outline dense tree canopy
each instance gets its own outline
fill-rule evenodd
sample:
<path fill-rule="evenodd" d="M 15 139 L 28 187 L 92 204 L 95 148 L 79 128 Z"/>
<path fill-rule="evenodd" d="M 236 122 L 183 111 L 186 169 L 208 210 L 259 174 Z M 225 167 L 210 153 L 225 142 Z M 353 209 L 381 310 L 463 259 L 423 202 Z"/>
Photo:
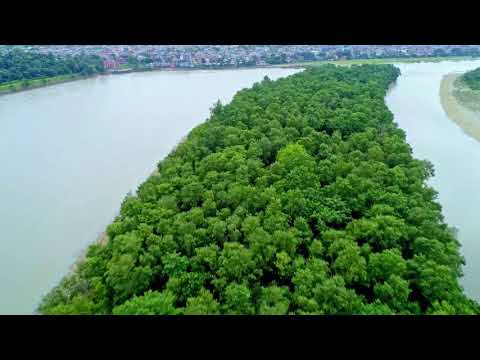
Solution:
<path fill-rule="evenodd" d="M 216 104 L 208 121 L 194 129 L 170 155 L 158 164 L 158 172 L 142 184 L 135 195 L 125 197 L 119 216 L 107 229 L 108 243 L 90 245 L 85 261 L 45 297 L 39 308 L 43 314 L 394 314 L 479 314 L 479 305 L 466 297 L 458 281 L 464 261 L 459 254 L 459 244 L 450 228 L 444 223 L 436 192 L 425 182 L 434 173 L 431 163 L 414 159 L 404 133 L 393 121 L 393 116 L 384 103 L 387 88 L 399 76 L 399 70 L 392 65 L 365 65 L 348 68 L 326 65 L 275 81 L 265 78 L 262 82 L 238 92 L 229 105 Z"/>
<path fill-rule="evenodd" d="M 51 54 L 40 54 L 28 52 L 18 49 L 14 49 L 0 55 L 0 83 L 22 80 L 27 80 L 50 77 L 61 75 L 69 75 L 73 74 L 88 75 L 104 71 L 102 59 L 98 56 L 92 55 L 81 55 L 72 57 L 58 58 Z"/>
<path fill-rule="evenodd" d="M 480 90 L 480 68 L 478 68 L 471 71 L 469 71 L 462 75 L 461 78 L 472 90 Z"/>

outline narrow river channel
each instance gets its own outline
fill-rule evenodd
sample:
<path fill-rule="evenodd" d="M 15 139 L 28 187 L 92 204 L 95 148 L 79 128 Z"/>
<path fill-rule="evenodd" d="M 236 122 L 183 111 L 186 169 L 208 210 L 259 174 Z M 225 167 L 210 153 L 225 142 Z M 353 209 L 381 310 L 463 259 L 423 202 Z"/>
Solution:
<path fill-rule="evenodd" d="M 386 96 L 386 103 L 394 115 L 395 120 L 406 133 L 408 142 L 412 147 L 415 158 L 431 160 L 435 168 L 435 175 L 429 182 L 438 192 L 438 199 L 443 208 L 443 213 L 448 224 L 457 228 L 459 241 L 462 245 L 461 252 L 465 259 L 464 276 L 461 281 L 467 295 L 480 301 L 480 223 L 477 217 L 480 211 L 480 142 L 467 134 L 454 120 L 449 118 L 441 103 L 440 85 L 444 76 L 453 73 L 463 72 L 480 66 L 480 61 L 448 61 L 437 63 L 394 64 L 400 68 L 402 74 Z"/>

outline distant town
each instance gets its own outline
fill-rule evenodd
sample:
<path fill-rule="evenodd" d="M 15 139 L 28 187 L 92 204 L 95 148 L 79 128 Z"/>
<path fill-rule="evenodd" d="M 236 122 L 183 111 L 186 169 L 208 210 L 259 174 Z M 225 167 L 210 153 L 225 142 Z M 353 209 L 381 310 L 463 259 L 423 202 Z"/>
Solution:
<path fill-rule="evenodd" d="M 53 55 L 61 57 L 80 55 L 96 55 L 102 57 L 104 68 L 108 71 L 119 72 L 142 68 L 203 68 L 265 66 L 279 64 L 289 64 L 302 62 L 328 60 L 413 57 L 476 56 L 480 56 L 480 45 L 190 45 L 96 45 L 86 46 L 82 45 L 74 46 L 70 45 L 60 46 L 36 46 L 0 46 L 0 52 L 8 51 L 13 48 L 21 48 L 26 51 Z"/>

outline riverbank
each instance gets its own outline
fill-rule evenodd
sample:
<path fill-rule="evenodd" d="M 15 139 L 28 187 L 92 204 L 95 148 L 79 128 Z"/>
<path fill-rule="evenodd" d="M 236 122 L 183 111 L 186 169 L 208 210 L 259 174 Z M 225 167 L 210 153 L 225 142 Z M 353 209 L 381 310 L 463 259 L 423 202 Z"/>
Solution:
<path fill-rule="evenodd" d="M 288 64 L 262 65 L 239 67 L 232 66 L 216 67 L 175 68 L 132 69 L 118 72 L 110 72 L 91 75 L 87 76 L 75 75 L 66 75 L 48 78 L 29 80 L 26 86 L 25 81 L 17 81 L 9 83 L 0 84 L 0 95 L 4 95 L 67 82 L 105 75 L 120 75 L 135 72 L 168 71 L 181 71 L 179 72 L 206 70 L 239 70 L 261 68 L 286 68 L 299 69 L 319 66 L 327 64 L 332 64 L 342 66 L 346 66 L 366 64 L 382 64 L 405 63 L 415 63 L 430 62 L 435 63 L 445 61 L 461 61 L 479 59 L 478 58 L 463 56 L 457 57 L 434 57 L 412 58 L 386 58 L 339 60 L 332 60 L 305 62 Z"/>
<path fill-rule="evenodd" d="M 63 75 L 49 78 L 33 79 L 26 82 L 22 80 L 1 84 L 0 85 L 0 95 L 5 95 L 18 92 L 30 90 L 43 87 L 55 85 L 68 82 L 90 78 L 101 75 L 102 74 L 96 74 L 92 75 Z"/>
<path fill-rule="evenodd" d="M 465 74 L 460 74 L 456 78 L 453 83 L 453 94 L 460 104 L 467 108 L 467 109 L 471 110 L 475 112 L 480 112 L 480 90 L 473 90 L 465 81 L 463 75 Z"/>
<path fill-rule="evenodd" d="M 282 64 L 277 67 L 293 68 L 319 66 L 327 64 L 333 64 L 343 66 L 357 65 L 368 64 L 383 64 L 406 63 L 422 63 L 427 62 L 436 63 L 444 61 L 459 61 L 474 60 L 479 59 L 478 57 L 462 56 L 456 57 L 428 57 L 394 58 L 385 58 L 363 59 L 339 60 L 328 60 L 308 62 L 304 62 L 292 64 Z"/>
<path fill-rule="evenodd" d="M 466 89 L 459 78 L 463 74 L 459 73 L 451 73 L 444 76 L 442 79 L 440 87 L 440 99 L 442 107 L 449 119 L 454 122 L 463 129 L 465 133 L 480 142 L 480 92 L 476 92 Z"/>
<path fill-rule="evenodd" d="M 34 89 L 68 82 L 101 76 L 118 75 L 141 72 L 152 72 L 156 71 L 169 72 L 183 72 L 204 70 L 244 70 L 264 68 L 282 68 L 277 65 L 262 65 L 260 66 L 230 67 L 213 67 L 191 68 L 178 68 L 128 69 L 122 71 L 99 73 L 85 76 L 79 75 L 65 75 L 48 78 L 34 79 L 26 81 L 22 80 L 1 84 L 0 85 L 0 96 Z M 298 65 L 293 65 L 289 68 L 304 68 L 304 66 Z"/>

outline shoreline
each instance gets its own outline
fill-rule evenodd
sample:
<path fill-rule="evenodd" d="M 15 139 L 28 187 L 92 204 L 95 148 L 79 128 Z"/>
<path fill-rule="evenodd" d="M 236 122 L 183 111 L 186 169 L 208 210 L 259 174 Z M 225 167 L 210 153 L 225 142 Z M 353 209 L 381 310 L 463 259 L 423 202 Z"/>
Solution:
<path fill-rule="evenodd" d="M 385 64 L 408 63 L 436 63 L 446 61 L 464 61 L 479 60 L 480 57 L 464 56 L 447 56 L 443 57 L 416 57 L 394 58 L 373 58 L 367 59 L 333 60 L 326 60 L 307 62 L 303 62 L 291 64 L 304 67 L 311 67 L 320 66 L 326 64 L 332 64 L 342 66 L 349 66 L 357 64 L 359 65 L 366 64 Z M 281 64 L 280 66 L 287 65 L 291 65 L 289 64 Z"/>
<path fill-rule="evenodd" d="M 117 72 L 96 73 L 96 74 L 82 76 L 80 75 L 64 79 L 46 78 L 32 79 L 29 81 L 37 81 L 46 80 L 50 82 L 46 83 L 39 83 L 27 86 L 29 87 L 3 90 L 2 91 L 0 83 L 0 96 L 23 92 L 36 89 L 70 82 L 104 76 L 119 75 L 134 73 L 150 72 L 157 71 L 178 71 L 219 70 L 262 68 L 263 67 L 246 67 L 242 68 L 231 68 L 209 69 L 194 69 L 180 68 L 168 69 L 170 68 L 162 69 L 152 69 L 132 70 Z"/>
<path fill-rule="evenodd" d="M 462 73 L 451 73 L 444 76 L 441 81 L 440 88 L 440 101 L 443 109 L 447 115 L 448 118 L 455 123 L 469 136 L 480 142 L 480 111 L 476 111 L 463 104 L 459 98 L 459 94 L 460 90 L 458 80 Z M 480 106 L 480 95 L 478 99 Z"/>
<path fill-rule="evenodd" d="M 44 84 L 34 84 L 27 87 L 9 90 L 1 90 L 2 85 L 0 83 L 0 96 L 31 90 L 54 85 L 102 76 L 119 75 L 133 73 L 165 71 L 172 72 L 204 71 L 213 70 L 235 70 L 258 69 L 266 68 L 295 69 L 303 69 L 311 67 L 315 67 L 328 64 L 332 64 L 340 66 L 350 66 L 356 64 L 383 64 L 406 63 L 423 63 L 449 61 L 465 61 L 479 59 L 480 57 L 463 56 L 457 57 L 426 57 L 388 58 L 359 59 L 343 60 L 326 60 L 285 64 L 274 64 L 238 67 L 232 66 L 219 67 L 169 68 L 137 69 L 133 69 L 125 71 L 115 72 L 98 73 L 90 75 L 80 76 L 74 75 L 69 79 L 54 80 L 54 78 L 43 78 L 51 82 Z M 42 79 L 32 79 L 29 81 L 38 81 Z"/>
<path fill-rule="evenodd" d="M 29 86 L 24 88 L 4 90 L 0 90 L 0 96 L 23 92 L 40 88 L 52 86 L 65 83 L 92 78 L 100 76 L 105 74 L 91 74 L 93 75 L 89 75 L 81 76 L 83 75 L 73 76 L 69 78 L 61 79 L 49 78 L 37 79 L 33 79 L 30 81 L 39 81 L 44 80 L 50 81 L 47 83 L 42 83 L 29 85 Z"/>
<path fill-rule="evenodd" d="M 155 72 L 178 72 L 201 71 L 235 70 L 261 69 L 264 68 L 297 68 L 301 69 L 306 67 L 299 65 L 285 67 L 277 65 L 262 65 L 260 66 L 230 67 L 208 68 L 170 68 L 148 69 L 132 70 L 117 72 L 96 73 L 96 74 L 81 76 L 83 75 L 73 76 L 71 78 L 55 80 L 55 78 L 32 79 L 29 81 L 40 81 L 44 79 L 51 82 L 45 83 L 34 84 L 27 87 L 8 90 L 1 90 L 2 83 L 0 86 L 0 96 L 23 92 L 26 91 L 75 81 L 88 79 L 97 77 L 128 74 L 134 73 Z"/>
<path fill-rule="evenodd" d="M 98 233 L 96 239 L 91 243 L 81 250 L 79 254 L 74 261 L 70 266 L 69 271 L 63 276 L 65 277 L 69 276 L 76 272 L 77 272 L 79 266 L 85 261 L 88 250 L 91 245 L 95 245 L 106 246 L 109 240 L 107 233 L 105 228 L 104 230 Z M 147 181 L 151 177 L 159 174 L 157 165 L 152 173 L 143 181 Z"/>

